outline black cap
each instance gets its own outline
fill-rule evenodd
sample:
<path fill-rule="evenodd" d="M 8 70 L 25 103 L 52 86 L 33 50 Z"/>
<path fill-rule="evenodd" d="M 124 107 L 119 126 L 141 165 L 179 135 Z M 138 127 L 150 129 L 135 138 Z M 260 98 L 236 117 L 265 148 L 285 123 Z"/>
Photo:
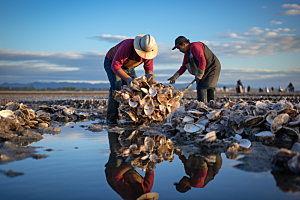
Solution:
<path fill-rule="evenodd" d="M 190 41 L 183 36 L 178 36 L 180 37 L 177 37 L 175 41 L 175 46 L 171 49 L 173 50 L 177 48 L 178 46 L 179 45 L 183 42 L 188 42 Z"/>

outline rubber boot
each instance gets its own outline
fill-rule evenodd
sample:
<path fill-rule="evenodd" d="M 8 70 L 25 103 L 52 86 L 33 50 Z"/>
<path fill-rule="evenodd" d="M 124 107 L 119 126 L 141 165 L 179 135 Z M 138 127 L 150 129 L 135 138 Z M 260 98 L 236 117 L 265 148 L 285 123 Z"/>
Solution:
<path fill-rule="evenodd" d="M 203 102 L 203 103 L 207 103 L 207 89 L 197 89 L 197 100 Z"/>
<path fill-rule="evenodd" d="M 215 92 L 215 90 L 213 89 L 207 89 L 207 97 L 208 103 L 210 100 L 214 100 L 214 103 L 216 101 Z"/>
<path fill-rule="evenodd" d="M 118 110 L 119 104 L 114 98 L 115 91 L 111 90 L 109 90 L 108 103 L 107 109 L 106 122 L 109 124 L 117 124 L 118 116 Z"/>

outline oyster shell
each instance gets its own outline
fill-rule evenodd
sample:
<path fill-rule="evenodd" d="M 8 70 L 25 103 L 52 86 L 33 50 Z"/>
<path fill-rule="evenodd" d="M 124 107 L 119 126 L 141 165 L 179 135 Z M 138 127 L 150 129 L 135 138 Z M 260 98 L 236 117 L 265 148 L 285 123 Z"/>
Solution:
<path fill-rule="evenodd" d="M 250 118 L 246 120 L 245 119 L 245 123 L 249 126 L 253 126 L 260 125 L 262 122 L 263 124 L 264 118 L 263 116 L 256 116 L 251 118 Z"/>
<path fill-rule="evenodd" d="M 210 132 L 204 135 L 200 135 L 197 137 L 201 136 L 203 137 L 201 137 L 196 139 L 195 142 L 212 142 L 216 140 L 217 139 L 216 134 L 216 133 L 217 132 L 214 131 Z"/>
<path fill-rule="evenodd" d="M 251 142 L 247 139 L 241 139 L 236 142 L 239 144 L 240 148 L 241 147 L 245 149 L 246 149 L 250 148 L 251 144 Z"/>
<path fill-rule="evenodd" d="M 281 114 L 276 117 L 274 119 L 271 125 L 271 131 L 274 133 L 278 131 L 282 128 L 283 125 L 288 123 L 289 119 L 290 118 L 288 114 Z"/>

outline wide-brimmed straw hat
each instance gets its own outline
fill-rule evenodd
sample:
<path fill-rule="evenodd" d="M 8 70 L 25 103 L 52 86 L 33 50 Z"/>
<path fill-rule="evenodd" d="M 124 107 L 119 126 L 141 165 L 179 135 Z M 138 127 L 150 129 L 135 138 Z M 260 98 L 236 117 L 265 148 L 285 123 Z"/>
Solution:
<path fill-rule="evenodd" d="M 156 57 L 158 52 L 158 48 L 157 44 L 152 36 L 148 34 L 147 35 L 143 34 L 140 34 L 135 37 L 133 45 L 136 52 L 141 58 L 148 59 L 152 59 Z"/>
<path fill-rule="evenodd" d="M 159 196 L 159 194 L 155 192 L 150 192 L 152 193 L 146 193 L 139 197 L 137 200 L 158 200 Z"/>

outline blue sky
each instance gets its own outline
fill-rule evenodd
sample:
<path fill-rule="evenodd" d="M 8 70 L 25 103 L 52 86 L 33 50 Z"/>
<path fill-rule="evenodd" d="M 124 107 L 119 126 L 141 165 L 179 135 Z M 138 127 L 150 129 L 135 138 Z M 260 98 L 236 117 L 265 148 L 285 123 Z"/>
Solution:
<path fill-rule="evenodd" d="M 103 66 L 103 59 L 107 51 L 123 39 L 132 38 L 139 34 L 151 34 L 158 44 L 158 55 L 154 60 L 154 72 L 157 76 L 156 80 L 167 84 L 167 79 L 179 69 L 184 55 L 177 50 L 172 51 L 176 37 L 184 34 L 191 42 L 202 41 L 215 53 L 221 62 L 222 68 L 219 80 L 219 84 L 236 84 L 237 79 L 241 79 L 244 85 L 249 85 L 254 88 L 272 86 L 276 88 L 280 85 L 286 87 L 290 81 L 295 85 L 295 89 L 300 90 L 300 1 L 271 0 L 243 1 L 238 0 L 196 1 L 187 0 L 183 1 L 139 1 L 65 0 L 0 0 L 0 83 L 30 83 L 35 81 L 52 82 L 88 82 L 93 83 L 108 82 Z M 193 77 L 186 72 L 176 81 L 180 83 L 189 83 Z M 138 75 L 144 74 L 142 65 L 135 69 Z"/>

